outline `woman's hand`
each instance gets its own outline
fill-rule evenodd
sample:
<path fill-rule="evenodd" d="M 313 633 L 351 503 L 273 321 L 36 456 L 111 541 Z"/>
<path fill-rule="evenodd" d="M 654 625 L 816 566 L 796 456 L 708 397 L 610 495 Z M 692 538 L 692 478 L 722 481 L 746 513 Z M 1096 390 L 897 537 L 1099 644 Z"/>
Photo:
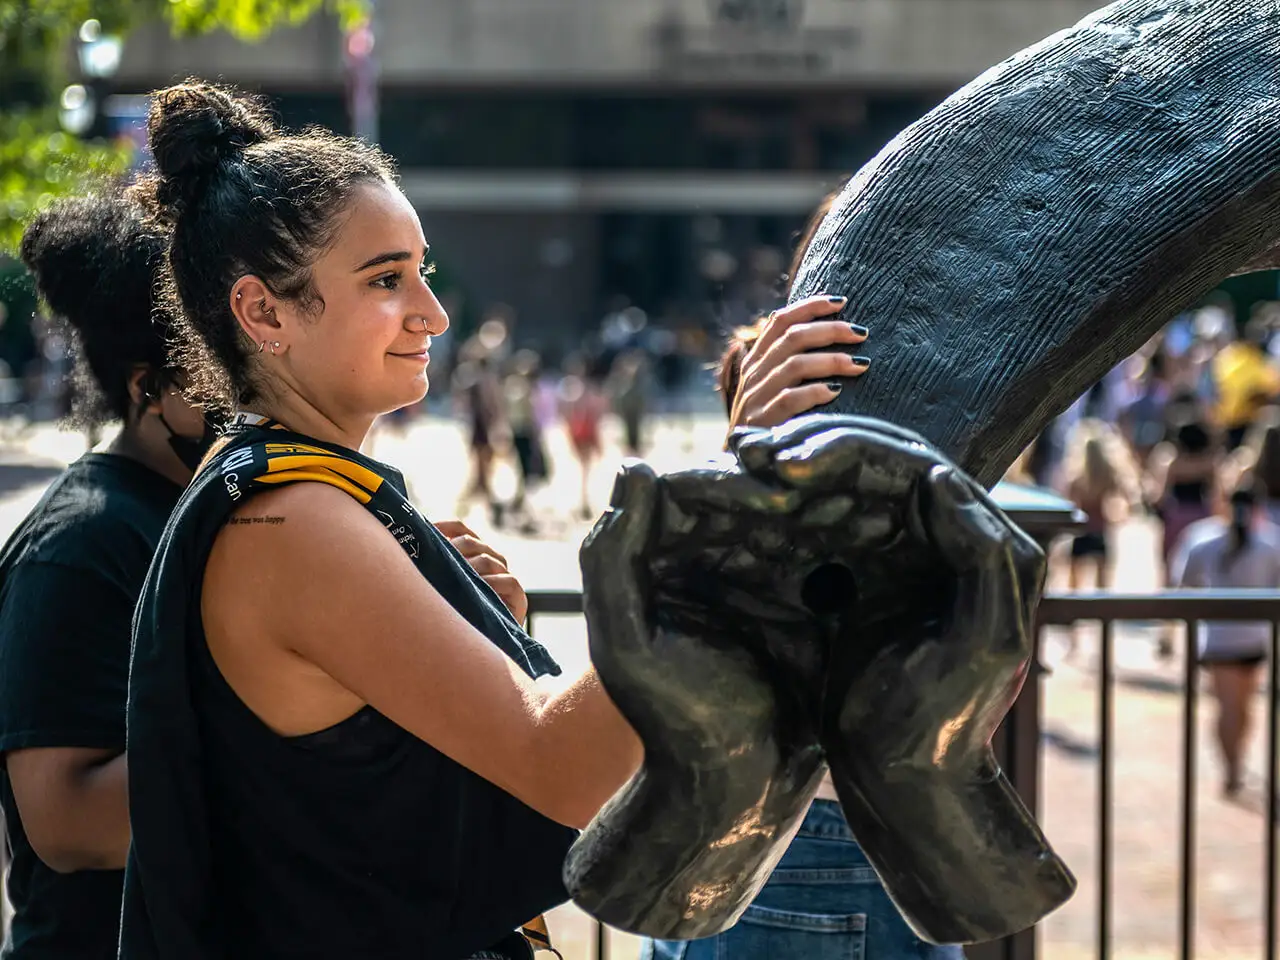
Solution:
<path fill-rule="evenodd" d="M 448 539 L 475 571 L 497 594 L 519 623 L 523 624 L 527 618 L 528 600 L 525 591 L 518 581 L 508 570 L 506 558 L 489 545 L 480 540 L 473 530 L 459 520 L 448 520 L 435 523 L 436 528 Z"/>
<path fill-rule="evenodd" d="M 772 427 L 830 401 L 841 391 L 840 378 L 857 377 L 866 371 L 870 360 L 831 347 L 851 346 L 863 342 L 868 336 L 866 327 L 831 318 L 847 305 L 844 297 L 814 296 L 771 313 L 759 338 L 747 348 L 743 358 L 730 420 L 730 429 L 746 426 Z"/>

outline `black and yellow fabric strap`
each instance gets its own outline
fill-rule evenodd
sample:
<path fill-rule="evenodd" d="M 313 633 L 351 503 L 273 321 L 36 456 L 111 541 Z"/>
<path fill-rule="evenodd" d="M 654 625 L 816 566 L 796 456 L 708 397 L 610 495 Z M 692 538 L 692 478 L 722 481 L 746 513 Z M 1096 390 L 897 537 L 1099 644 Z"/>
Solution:
<path fill-rule="evenodd" d="M 553 946 L 544 915 L 539 915 L 521 927 L 520 932 L 535 952 L 542 951 L 550 952 L 563 960 L 562 954 Z"/>

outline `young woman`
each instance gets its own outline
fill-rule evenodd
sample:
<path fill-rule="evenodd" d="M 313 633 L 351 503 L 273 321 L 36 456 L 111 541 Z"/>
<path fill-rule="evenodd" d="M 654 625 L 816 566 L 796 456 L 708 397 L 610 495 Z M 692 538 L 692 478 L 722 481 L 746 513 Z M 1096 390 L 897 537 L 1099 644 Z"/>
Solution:
<path fill-rule="evenodd" d="M 85 426 L 119 422 L 120 433 L 105 451 L 84 455 L 56 480 L 0 553 L 0 801 L 12 860 L 7 889 L 14 913 L 6 957 L 115 958 L 123 873 L 130 837 L 126 783 L 125 717 L 132 614 L 157 543 L 172 508 L 212 437 L 199 414 L 178 396 L 179 375 L 167 364 L 162 328 L 153 317 L 153 286 L 165 247 L 164 234 L 146 223 L 138 206 L 117 196 L 62 202 L 35 219 L 25 232 L 20 253 L 49 309 L 69 327 L 78 370 L 78 413 Z"/>
<path fill-rule="evenodd" d="M 1114 523 L 1141 500 L 1137 472 L 1122 440 L 1107 423 L 1093 419 L 1083 419 L 1076 424 L 1069 435 L 1061 485 L 1063 494 L 1086 514 L 1086 524 L 1083 532 L 1074 537 L 1071 545 L 1068 587 L 1070 591 L 1085 588 L 1086 572 L 1092 574 L 1092 589 L 1106 589 L 1112 581 L 1112 564 L 1108 549 L 1108 534 Z"/>
<path fill-rule="evenodd" d="M 1175 585 L 1208 588 L 1257 588 L 1271 590 L 1280 589 L 1280 530 L 1268 518 L 1265 507 L 1266 489 L 1260 482 L 1246 481 L 1231 494 L 1229 521 L 1211 517 L 1188 528 L 1175 559 L 1172 575 Z M 1199 624 L 1197 640 L 1200 663 L 1208 669 L 1218 707 L 1216 731 L 1224 768 L 1223 794 L 1229 798 L 1238 795 L 1243 785 L 1243 752 L 1252 720 L 1250 707 L 1257 692 L 1270 641 L 1271 625 L 1263 623 L 1208 622 Z"/>
<path fill-rule="evenodd" d="M 251 956 L 506 957 L 529 951 L 516 926 L 565 899 L 560 866 L 575 832 L 636 771 L 641 745 L 591 670 L 554 697 L 533 682 L 557 666 L 520 628 L 528 603 L 498 556 L 465 559 L 408 503 L 398 473 L 357 453 L 375 417 L 423 397 L 431 342 L 449 323 L 427 282 L 431 264 L 419 221 L 377 149 L 319 131 L 287 136 L 253 102 L 193 81 L 156 93 L 149 124 L 157 170 L 151 202 L 173 231 L 167 264 L 179 311 L 176 349 L 195 389 L 240 407 L 226 439 L 196 477 L 168 526 L 138 609 L 129 702 L 130 800 L 135 827 L 124 894 L 122 958 Z"/>

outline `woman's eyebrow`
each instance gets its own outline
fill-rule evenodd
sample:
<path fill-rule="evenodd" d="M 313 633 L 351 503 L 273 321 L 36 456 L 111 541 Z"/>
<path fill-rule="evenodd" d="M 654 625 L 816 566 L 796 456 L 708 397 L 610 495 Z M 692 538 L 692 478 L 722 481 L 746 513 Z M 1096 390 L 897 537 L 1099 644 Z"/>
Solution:
<path fill-rule="evenodd" d="M 387 263 L 408 261 L 412 259 L 413 255 L 407 251 L 393 251 L 379 254 L 371 258 L 357 267 L 353 272 L 360 272 L 372 267 L 381 265 Z"/>

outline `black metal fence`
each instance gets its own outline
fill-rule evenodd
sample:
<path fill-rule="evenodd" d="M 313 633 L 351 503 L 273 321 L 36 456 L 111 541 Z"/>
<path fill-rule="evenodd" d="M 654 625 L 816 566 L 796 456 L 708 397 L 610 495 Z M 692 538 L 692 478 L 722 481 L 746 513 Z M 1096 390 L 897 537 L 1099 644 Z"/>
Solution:
<path fill-rule="evenodd" d="M 1266 712 L 1265 835 L 1265 873 L 1260 888 L 1265 899 L 1264 958 L 1275 960 L 1277 945 L 1276 876 L 1277 843 L 1275 821 L 1279 747 L 1276 734 L 1280 620 L 1280 591 L 1168 591 L 1144 595 L 1097 593 L 1046 596 L 1038 611 L 1039 628 L 1094 622 L 1101 624 L 1098 681 L 1099 784 L 1096 814 L 1098 855 L 1096 943 L 1098 960 L 1108 960 L 1112 952 L 1112 907 L 1114 691 L 1114 649 L 1117 624 L 1128 621 L 1175 621 L 1184 624 L 1189 643 L 1182 676 L 1181 768 L 1179 786 L 1179 850 L 1178 957 L 1183 960 L 1194 956 L 1196 875 L 1195 852 L 1196 767 L 1199 700 L 1199 666 L 1195 653 L 1195 627 L 1202 621 L 1268 622 L 1272 625 Z M 998 759 L 1029 807 L 1038 813 L 1041 742 L 1039 663 L 993 743 Z M 970 960 L 1036 960 L 1036 935 L 1034 929 L 994 943 L 971 947 L 967 951 Z M 531 592 L 529 622 L 531 633 L 539 616 L 581 614 L 582 598 L 578 591 Z M 608 931 L 597 923 L 595 930 L 594 957 L 608 960 Z"/>

